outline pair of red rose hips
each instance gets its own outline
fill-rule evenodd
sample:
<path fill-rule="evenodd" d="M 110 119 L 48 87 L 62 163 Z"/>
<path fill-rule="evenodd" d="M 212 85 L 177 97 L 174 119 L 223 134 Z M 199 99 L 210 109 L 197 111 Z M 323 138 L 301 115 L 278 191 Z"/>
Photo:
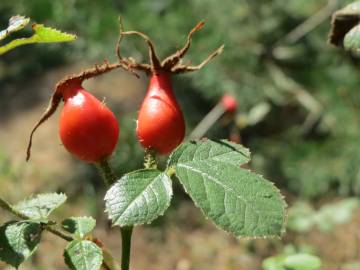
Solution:
<path fill-rule="evenodd" d="M 60 120 L 59 131 L 61 140 L 66 149 L 75 156 L 84 161 L 89 162 L 99 162 L 112 154 L 117 144 L 119 133 L 119 128 L 118 123 L 113 113 L 108 109 L 106 105 L 82 88 L 81 84 L 70 84 L 63 88 L 62 93 L 63 99 L 65 104 L 61 113 Z M 182 142 L 185 134 L 185 125 L 182 113 L 173 93 L 170 75 L 166 73 L 152 74 L 146 96 L 139 112 L 137 123 L 137 135 L 140 142 L 146 149 L 151 149 L 160 154 L 168 154 Z"/>
<path fill-rule="evenodd" d="M 81 160 L 92 163 L 101 162 L 112 154 L 116 146 L 119 135 L 119 126 L 114 114 L 101 102 L 85 90 L 81 85 L 84 80 L 104 73 L 116 68 L 121 67 L 134 73 L 134 70 L 144 71 L 151 75 L 149 86 L 139 112 L 136 131 L 139 141 L 145 149 L 149 149 L 158 154 L 168 154 L 181 143 L 185 135 L 185 125 L 183 115 L 172 90 L 171 77 L 174 74 L 184 73 L 199 70 L 211 60 L 222 52 L 224 45 L 221 46 L 207 57 L 203 62 L 196 66 L 186 65 L 181 61 L 190 47 L 192 35 L 204 26 L 203 22 L 198 23 L 189 33 L 185 45 L 174 53 L 161 61 L 157 57 L 153 43 L 145 34 L 135 31 L 124 32 L 120 21 L 120 36 L 117 46 L 118 63 L 111 65 L 107 62 L 102 66 L 97 66 L 93 69 L 89 69 L 78 75 L 68 77 L 59 83 L 53 95 L 49 106 L 39 121 L 34 127 L 31 133 L 27 151 L 27 160 L 29 160 L 33 134 L 37 128 L 53 114 L 61 101 L 65 102 L 60 118 L 60 126 L 59 131 L 61 140 L 66 149 Z M 125 35 L 137 35 L 144 39 L 149 49 L 150 64 L 138 64 L 130 58 L 122 58 L 120 52 L 120 43 Z"/>

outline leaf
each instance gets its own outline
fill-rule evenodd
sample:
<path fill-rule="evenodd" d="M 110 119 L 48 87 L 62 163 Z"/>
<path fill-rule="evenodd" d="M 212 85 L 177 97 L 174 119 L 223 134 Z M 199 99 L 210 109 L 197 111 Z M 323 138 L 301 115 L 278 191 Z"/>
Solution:
<path fill-rule="evenodd" d="M 62 42 L 66 42 L 73 41 L 77 38 L 76 35 L 65 33 L 53 28 L 47 27 L 41 24 L 34 24 L 33 27 L 33 31 L 34 29 L 35 33 L 33 37 L 38 43 L 45 43 Z"/>
<path fill-rule="evenodd" d="M 285 267 L 285 269 L 298 270 L 315 270 L 320 269 L 321 265 L 321 260 L 317 257 L 313 255 L 303 253 L 299 253 L 299 254 L 290 255 L 285 258 L 283 264 Z"/>
<path fill-rule="evenodd" d="M 272 256 L 274 257 L 269 257 L 265 259 L 262 263 L 262 266 L 263 270 L 289 270 L 284 267 L 283 266 L 283 256 Z"/>
<path fill-rule="evenodd" d="M 159 216 L 162 215 L 169 206 L 172 195 L 172 190 L 171 181 L 168 175 L 155 169 L 144 169 L 127 174 L 117 181 L 107 192 L 105 197 L 106 205 L 106 211 L 109 217 L 112 221 L 113 225 L 126 226 L 140 225 L 141 224 L 149 223 Z"/>
<path fill-rule="evenodd" d="M 356 198 L 348 198 L 337 202 L 324 205 L 318 212 L 314 214 L 314 220 L 318 227 L 321 231 L 328 232 L 332 230 L 335 226 L 340 224 L 344 224 L 348 222 L 352 219 L 354 210 L 356 210 L 359 206 L 359 200 Z M 336 213 L 336 215 L 333 214 Z"/>
<path fill-rule="evenodd" d="M 0 259 L 8 264 L 18 268 L 20 264 L 28 258 L 34 253 L 38 246 L 41 236 L 42 229 L 40 224 L 35 222 L 29 221 L 22 221 L 18 222 L 11 222 L 7 223 L 0 227 Z"/>
<path fill-rule="evenodd" d="M 263 262 L 262 266 L 264 270 L 318 270 L 321 266 L 321 260 L 317 257 L 313 255 L 305 253 L 299 253 L 295 254 L 288 254 L 290 255 L 282 254 L 266 258 Z"/>
<path fill-rule="evenodd" d="M 14 16 L 9 19 L 9 23 L 8 27 L 4 30 L 0 31 L 0 40 L 2 40 L 4 39 L 12 33 L 18 31 L 22 29 L 29 23 L 30 19 L 23 16 L 17 15 L 15 16 Z"/>
<path fill-rule="evenodd" d="M 34 24 L 33 29 L 35 32 L 33 36 L 26 38 L 22 38 L 13 40 L 5 45 L 0 47 L 0 55 L 5 53 L 10 50 L 21 45 L 36 43 L 47 43 L 68 42 L 73 41 L 76 39 L 76 35 L 65 33 L 53 28 L 47 27 L 41 24 Z"/>
<path fill-rule="evenodd" d="M 196 205 L 202 209 L 203 213 L 222 229 L 233 234 L 238 237 L 260 237 L 281 235 L 284 230 L 285 209 L 286 205 L 280 193 L 271 182 L 267 181 L 261 176 L 236 166 L 237 163 L 241 164 L 248 160 L 248 156 L 244 155 L 244 151 L 239 151 L 242 147 L 222 141 L 218 142 L 207 140 L 205 141 L 184 143 L 170 156 L 169 165 L 175 168 L 175 173 L 184 187 L 186 191 L 194 201 Z"/>
<path fill-rule="evenodd" d="M 350 4 L 344 8 L 337 11 L 333 14 L 332 18 L 331 29 L 329 35 L 329 43 L 330 43 L 341 48 L 344 44 L 344 38 L 347 33 L 357 25 L 359 24 L 360 20 L 360 1 L 357 1 L 351 4 Z"/>
<path fill-rule="evenodd" d="M 288 219 L 287 226 L 288 228 L 297 232 L 301 232 L 302 233 L 310 231 L 315 224 L 316 223 L 315 214 L 316 213 L 312 206 L 308 203 L 300 201 L 296 202 L 289 208 L 288 213 Z"/>
<path fill-rule="evenodd" d="M 94 229 L 96 224 L 96 220 L 94 218 L 90 217 L 70 217 L 72 218 L 65 219 L 62 223 L 62 227 L 68 232 L 73 234 L 78 238 L 82 239 Z"/>
<path fill-rule="evenodd" d="M 168 167 L 174 166 L 178 163 L 187 162 L 190 156 L 193 162 L 199 161 L 210 160 L 223 163 L 237 165 L 241 165 L 246 163 L 250 161 L 250 151 L 241 145 L 230 142 L 226 140 L 217 141 L 207 140 L 208 139 L 200 141 L 194 141 L 182 144 L 173 152 L 170 159 L 169 158 Z"/>
<path fill-rule="evenodd" d="M 15 205 L 14 208 L 21 213 L 31 219 L 38 220 L 46 220 L 47 218 L 52 212 L 54 210 L 60 206 L 65 202 L 67 198 L 65 194 L 61 193 L 60 194 L 56 193 L 46 193 L 44 194 L 40 194 L 34 197 L 31 197 L 24 200 Z"/>
<path fill-rule="evenodd" d="M 87 240 L 75 240 L 70 242 L 65 249 L 64 254 L 65 262 L 70 269 L 75 270 L 96 270 L 100 269 L 102 264 L 103 258 L 102 249 L 92 242 Z"/>
<path fill-rule="evenodd" d="M 358 24 L 358 25 L 354 27 L 345 35 L 344 40 L 344 48 L 348 50 L 356 50 L 360 49 L 360 24 Z"/>

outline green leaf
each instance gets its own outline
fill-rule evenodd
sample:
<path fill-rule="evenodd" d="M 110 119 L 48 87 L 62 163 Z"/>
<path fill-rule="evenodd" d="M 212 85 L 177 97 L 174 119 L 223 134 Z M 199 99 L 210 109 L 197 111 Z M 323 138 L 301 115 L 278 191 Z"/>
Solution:
<path fill-rule="evenodd" d="M 45 27 L 44 25 L 40 24 L 34 24 L 33 27 L 33 31 L 34 29 L 35 33 L 32 38 L 37 42 L 39 43 L 43 43 L 66 42 L 73 41 L 76 39 L 76 35 L 65 33 L 53 28 L 49 27 Z"/>
<path fill-rule="evenodd" d="M 168 163 L 168 167 L 170 167 L 180 163 L 186 162 L 190 160 L 194 162 L 201 161 L 211 161 L 229 164 L 237 165 L 241 165 L 246 163 L 250 161 L 250 151 L 241 145 L 230 142 L 226 140 L 214 141 L 208 139 L 200 141 L 193 141 L 182 144 L 173 152 L 170 158 Z"/>
<path fill-rule="evenodd" d="M 8 264 L 18 268 L 20 264 L 32 255 L 37 248 L 41 237 L 42 228 L 40 224 L 35 222 L 27 221 L 21 221 L 19 222 L 11 222 L 7 223 L 0 227 L 0 259 Z"/>
<path fill-rule="evenodd" d="M 34 35 L 28 38 L 23 38 L 12 40 L 12 41 L 5 45 L 0 47 L 0 55 L 5 53 L 10 50 L 16 47 L 27 44 L 38 43 L 50 43 L 65 42 L 74 41 L 76 38 L 76 36 L 71 34 L 65 33 L 55 29 L 48 27 L 43 26 L 45 25 L 39 24 L 34 24 L 33 26 L 33 30 L 35 31 Z"/>
<path fill-rule="evenodd" d="M 289 208 L 288 213 L 288 220 L 287 224 L 288 228 L 297 232 L 303 232 L 301 233 L 308 232 L 314 226 L 316 222 L 315 215 L 315 211 L 310 204 L 306 202 L 299 201 L 297 202 L 296 202 Z"/>
<path fill-rule="evenodd" d="M 22 16 L 17 15 L 10 18 L 8 26 L 5 30 L 0 31 L 0 40 L 2 40 L 8 36 L 12 33 L 18 31 L 22 29 L 29 23 L 30 19 L 23 16 Z"/>
<path fill-rule="evenodd" d="M 263 270 L 288 270 L 283 265 L 283 256 L 272 256 L 274 257 L 269 257 L 265 259 L 262 263 L 262 266 Z"/>
<path fill-rule="evenodd" d="M 212 220 L 216 225 L 238 237 L 260 237 L 281 235 L 284 230 L 285 209 L 286 205 L 278 189 L 270 182 L 266 180 L 261 176 L 235 165 L 244 163 L 248 159 L 248 155 L 245 155 L 242 147 L 222 141 L 218 142 L 207 140 L 205 141 L 183 143 L 170 157 L 169 166 L 175 168 L 175 172 L 180 181 L 197 206 L 201 208 L 204 214 Z"/>
<path fill-rule="evenodd" d="M 61 194 L 55 193 L 47 193 L 43 194 L 40 194 L 34 197 L 31 197 L 24 200 L 15 205 L 14 208 L 21 213 L 31 219 L 38 220 L 46 220 L 53 210 L 54 210 L 60 206 L 65 202 L 67 198 L 65 194 L 59 193 Z"/>
<path fill-rule="evenodd" d="M 353 217 L 353 213 L 359 206 L 359 200 L 356 198 L 348 198 L 334 203 L 330 203 L 323 206 L 321 208 L 318 212 L 314 214 L 314 219 L 318 227 L 321 231 L 328 232 L 332 230 L 335 226 L 340 224 L 344 224 L 350 221 Z M 333 214 L 336 213 L 336 215 Z"/>
<path fill-rule="evenodd" d="M 103 258 L 102 249 L 92 242 L 87 240 L 75 240 L 70 242 L 66 248 L 64 254 L 65 262 L 70 269 L 75 270 L 96 270 L 100 269 L 102 264 Z"/>
<path fill-rule="evenodd" d="M 297 270 L 315 270 L 320 269 L 321 265 L 321 260 L 317 257 L 313 255 L 303 253 L 299 253 L 299 254 L 290 255 L 285 258 L 283 264 L 284 265 L 286 269 Z"/>
<path fill-rule="evenodd" d="M 138 225 L 142 224 L 149 223 L 159 216 L 162 215 L 169 206 L 172 195 L 172 191 L 171 180 L 167 174 L 155 169 L 144 169 L 127 174 L 117 181 L 107 192 L 105 197 L 106 205 L 106 211 L 109 217 L 112 221 L 113 225 L 126 226 Z"/>
<path fill-rule="evenodd" d="M 360 24 L 351 29 L 345 36 L 344 39 L 344 48 L 348 50 L 356 50 L 360 49 Z"/>
<path fill-rule="evenodd" d="M 78 238 L 82 239 L 94 229 L 96 224 L 96 220 L 91 217 L 70 217 L 72 218 L 65 219 L 62 223 L 62 227 L 68 232 L 73 234 Z"/>

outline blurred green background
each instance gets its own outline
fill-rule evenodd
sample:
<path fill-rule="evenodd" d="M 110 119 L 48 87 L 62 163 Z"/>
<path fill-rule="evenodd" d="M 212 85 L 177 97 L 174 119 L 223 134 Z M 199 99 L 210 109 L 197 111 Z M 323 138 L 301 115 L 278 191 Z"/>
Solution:
<path fill-rule="evenodd" d="M 115 62 L 115 46 L 118 35 L 118 15 L 123 16 L 125 29 L 145 32 L 152 38 L 161 57 L 167 56 L 182 45 L 189 30 L 200 20 L 206 20 L 206 27 L 194 36 L 193 44 L 186 58 L 197 64 L 222 43 L 226 46 L 223 53 L 201 71 L 174 77 L 175 93 L 184 112 L 189 133 L 204 116 L 217 104 L 224 93 L 232 94 L 239 101 L 236 115 L 223 117 L 205 135 L 211 138 L 230 138 L 233 134 L 240 135 L 241 143 L 252 150 L 251 168 L 273 181 L 282 191 L 290 205 L 303 199 L 315 209 L 324 204 L 360 194 L 360 122 L 359 59 L 327 44 L 331 13 L 353 1 L 275 0 L 271 1 L 251 0 L 152 0 L 115 1 L 75 0 L 52 1 L 48 0 L 6 1 L 0 2 L 0 29 L 6 28 L 9 17 L 18 14 L 28 16 L 35 22 L 77 34 L 79 39 L 74 43 L 24 46 L 0 57 L 0 195 L 14 201 L 32 193 L 50 191 L 64 191 L 71 200 L 60 215 L 93 215 L 99 218 L 99 234 L 109 238 L 110 244 L 119 249 L 119 243 L 112 238 L 102 211 L 104 191 L 95 169 L 74 159 L 63 150 L 57 137 L 57 115 L 40 128 L 34 142 L 33 159 L 28 165 L 24 163 L 25 149 L 29 132 L 45 107 L 57 81 L 65 75 L 77 72 L 105 59 Z M 199 211 L 191 206 L 179 186 L 172 209 L 152 226 L 139 229 L 139 237 L 135 236 L 134 269 L 260 269 L 260 263 L 265 257 L 282 252 L 284 245 L 290 243 L 296 246 L 310 245 L 323 260 L 326 269 L 359 269 L 355 268 L 338 268 L 358 261 L 360 257 L 351 253 L 360 244 L 358 240 L 340 254 L 333 254 L 330 235 L 319 236 L 312 231 L 300 234 L 290 232 L 283 242 L 273 240 L 237 241 L 219 231 L 202 218 Z M 112 160 L 118 175 L 141 167 L 143 154 L 135 135 L 136 115 L 146 88 L 146 76 L 139 80 L 121 70 L 112 73 L 86 83 L 87 87 L 100 98 L 105 97 L 108 104 L 118 117 L 121 129 L 120 140 L 116 154 Z M 128 37 L 123 44 L 123 55 L 132 56 L 139 61 L 147 61 L 147 52 L 142 40 Z M 54 258 L 43 259 L 40 254 L 33 263 L 45 269 L 63 269 L 59 248 Z M 337 239 L 339 245 L 349 242 L 352 232 L 349 227 L 345 238 Z M 340 226 L 357 227 L 360 218 L 356 213 L 352 223 Z M 163 259 L 164 249 L 169 249 L 173 256 Z M 30 29 L 12 36 L 30 35 Z M 22 269 L 39 269 L 29 263 Z M 50 236 L 48 246 L 56 245 Z"/>

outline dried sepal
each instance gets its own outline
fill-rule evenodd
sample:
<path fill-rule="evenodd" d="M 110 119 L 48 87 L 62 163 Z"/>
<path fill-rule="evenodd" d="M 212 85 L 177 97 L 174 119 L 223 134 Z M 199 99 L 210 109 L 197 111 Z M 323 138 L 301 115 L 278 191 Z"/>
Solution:
<path fill-rule="evenodd" d="M 222 45 L 211 54 L 202 62 L 198 65 L 194 66 L 188 65 L 178 64 L 171 69 L 171 72 L 176 74 L 190 72 L 202 69 L 205 65 L 206 65 L 214 58 L 218 55 L 221 54 L 224 48 L 224 45 Z"/>
<path fill-rule="evenodd" d="M 192 38 L 192 35 L 199 30 L 204 27 L 205 23 L 206 22 L 199 22 L 189 33 L 187 37 L 187 40 L 183 48 L 179 50 L 173 54 L 169 56 L 163 60 L 162 65 L 165 69 L 170 69 L 180 62 L 181 60 L 185 55 L 190 47 Z"/>
<path fill-rule="evenodd" d="M 156 74 L 160 72 L 166 72 L 176 74 L 195 71 L 199 70 L 205 66 L 211 60 L 218 55 L 222 53 L 224 45 L 221 46 L 206 58 L 203 62 L 196 66 L 193 66 L 181 63 L 182 58 L 183 58 L 189 49 L 191 44 L 193 34 L 202 28 L 206 24 L 203 22 L 199 22 L 189 33 L 185 45 L 179 50 L 167 57 L 162 61 L 160 61 L 156 53 L 155 46 L 149 37 L 145 34 L 141 32 L 137 31 L 124 31 L 123 23 L 120 17 L 120 29 L 118 42 L 116 48 L 116 52 L 120 63 L 132 70 L 137 70 L 144 71 L 147 73 Z M 120 49 L 120 45 L 125 35 L 136 35 L 141 37 L 145 41 L 148 46 L 149 52 L 150 64 L 142 63 L 136 63 L 134 59 L 130 58 L 125 58 L 121 56 Z"/>

